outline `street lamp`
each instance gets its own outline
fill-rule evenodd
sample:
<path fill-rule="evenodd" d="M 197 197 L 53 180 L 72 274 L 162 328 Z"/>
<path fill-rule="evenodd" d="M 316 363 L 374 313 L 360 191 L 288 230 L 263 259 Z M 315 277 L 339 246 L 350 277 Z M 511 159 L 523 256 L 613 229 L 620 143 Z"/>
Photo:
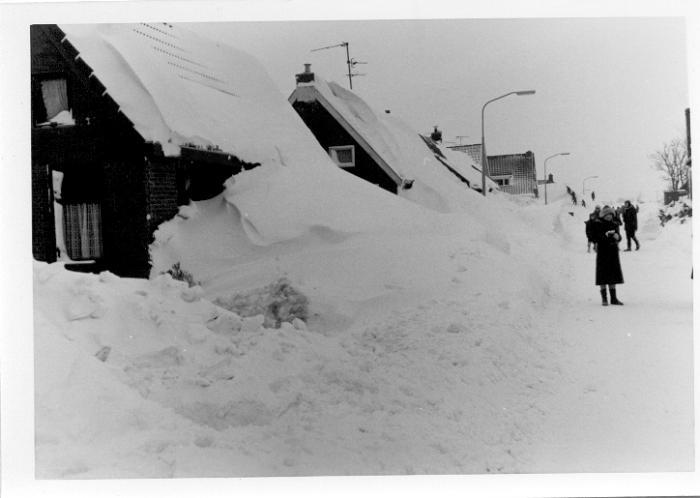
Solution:
<path fill-rule="evenodd" d="M 481 142 L 482 156 L 482 192 L 485 197 L 486 195 L 486 171 L 488 168 L 488 162 L 487 158 L 485 141 L 484 136 L 484 113 L 486 106 L 490 103 L 508 96 L 514 94 L 519 96 L 526 95 L 530 95 L 535 94 L 535 90 L 530 90 L 524 91 L 511 92 L 486 102 L 482 108 L 482 114 L 481 112 L 482 122 L 482 138 Z"/>
<path fill-rule="evenodd" d="M 594 178 L 598 178 L 598 176 L 592 176 L 585 178 L 583 181 L 582 198 L 585 197 L 585 184 L 586 180 Z"/>
<path fill-rule="evenodd" d="M 554 157 L 562 155 L 569 155 L 569 153 L 567 152 L 562 152 L 549 157 L 545 159 L 544 164 L 544 173 L 545 179 L 544 177 L 545 197 L 545 205 L 547 205 L 547 173 L 546 166 L 547 160 L 548 160 Z"/>

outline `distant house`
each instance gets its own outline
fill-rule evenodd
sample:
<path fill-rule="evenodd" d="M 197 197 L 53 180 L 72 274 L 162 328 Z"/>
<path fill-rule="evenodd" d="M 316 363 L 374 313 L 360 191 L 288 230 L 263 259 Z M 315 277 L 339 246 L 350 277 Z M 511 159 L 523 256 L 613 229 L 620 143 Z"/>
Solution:
<path fill-rule="evenodd" d="M 296 75 L 297 86 L 288 100 L 322 147 L 330 156 L 338 167 L 397 195 L 414 187 L 414 182 L 433 183 L 431 189 L 440 190 L 439 182 L 457 182 L 467 189 L 481 189 L 480 171 L 462 160 L 456 164 L 446 156 L 440 145 L 441 133 L 436 126 L 430 136 L 424 136 L 400 124 L 400 120 L 387 111 L 376 112 L 354 93 L 316 76 L 310 69 L 310 64 L 306 64 L 305 71 Z M 489 189 L 497 188 L 493 182 L 489 182 Z M 442 176 L 447 174 L 448 181 Z"/>
<path fill-rule="evenodd" d="M 537 194 L 538 181 L 536 177 L 535 155 L 529 151 L 523 154 L 513 154 L 493 156 L 488 156 L 488 172 L 491 179 L 498 184 L 501 191 L 511 194 Z M 462 152 L 470 156 L 477 164 L 481 165 L 481 144 L 450 146 L 449 149 Z M 550 175 L 548 183 L 554 182 Z"/>
<path fill-rule="evenodd" d="M 207 44 L 168 24 L 155 23 L 132 25 L 103 25 L 98 27 L 31 25 L 32 201 L 33 255 L 36 260 L 48 262 L 67 261 L 67 268 L 89 271 L 107 270 L 124 277 L 147 277 L 150 269 L 148 247 L 159 224 L 177 214 L 180 205 L 192 199 L 206 199 L 221 193 L 224 180 L 236 172 L 253 166 L 205 141 L 186 143 L 186 136 L 177 133 L 164 115 L 163 108 L 196 106 L 203 95 L 221 94 L 220 98 L 232 98 L 230 86 L 212 66 L 210 55 L 216 51 L 216 43 Z M 192 88 L 190 103 L 177 98 L 178 85 Z M 170 81 L 163 85 L 152 73 Z"/>

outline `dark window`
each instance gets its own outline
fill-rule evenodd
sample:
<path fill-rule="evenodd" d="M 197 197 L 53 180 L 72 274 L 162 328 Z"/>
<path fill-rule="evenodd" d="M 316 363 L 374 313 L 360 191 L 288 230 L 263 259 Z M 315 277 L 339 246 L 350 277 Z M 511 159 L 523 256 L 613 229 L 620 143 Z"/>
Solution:
<path fill-rule="evenodd" d="M 60 198 L 63 205 L 63 225 L 65 246 L 68 257 L 75 261 L 94 260 L 103 257 L 101 201 L 103 197 L 103 175 L 102 168 L 96 165 L 70 165 L 65 171 L 61 187 Z"/>
<path fill-rule="evenodd" d="M 32 108 L 33 122 L 35 126 L 48 126 L 52 123 L 61 124 L 73 124 L 69 87 L 68 79 L 62 76 L 50 76 L 32 77 Z"/>
<path fill-rule="evenodd" d="M 64 204 L 63 209 L 64 241 L 69 259 L 76 261 L 92 260 L 101 258 L 103 253 L 102 244 L 102 220 L 100 204 L 78 203 L 74 204 Z"/>

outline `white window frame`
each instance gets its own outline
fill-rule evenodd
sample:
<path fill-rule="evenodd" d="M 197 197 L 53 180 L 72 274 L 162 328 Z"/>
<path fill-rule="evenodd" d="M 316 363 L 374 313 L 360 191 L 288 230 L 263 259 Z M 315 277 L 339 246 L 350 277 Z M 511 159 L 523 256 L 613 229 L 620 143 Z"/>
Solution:
<path fill-rule="evenodd" d="M 513 175 L 496 175 L 489 177 L 500 186 L 508 186 L 512 185 Z M 505 181 L 502 185 L 498 180 Z"/>
<path fill-rule="evenodd" d="M 344 168 L 355 167 L 355 149 L 354 145 L 348 145 L 346 146 L 335 146 L 329 147 L 329 154 L 332 159 L 339 167 Z M 336 151 L 341 150 L 351 150 L 351 162 L 339 162 Z"/>

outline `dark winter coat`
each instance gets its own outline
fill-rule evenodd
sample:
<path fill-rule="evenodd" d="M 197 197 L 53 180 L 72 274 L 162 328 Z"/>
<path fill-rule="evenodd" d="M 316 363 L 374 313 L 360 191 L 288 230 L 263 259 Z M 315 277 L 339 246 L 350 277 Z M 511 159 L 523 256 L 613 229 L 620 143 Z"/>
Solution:
<path fill-rule="evenodd" d="M 637 229 L 637 212 L 634 206 L 630 206 L 625 209 L 623 213 L 624 227 L 626 231 L 631 232 L 635 232 Z"/>
<path fill-rule="evenodd" d="M 596 280 L 595 285 L 611 285 L 624 283 L 623 275 L 621 268 L 618 243 L 621 239 L 620 232 L 620 226 L 614 221 L 608 221 L 604 219 L 600 219 L 591 222 L 592 228 L 593 240 L 597 245 L 596 268 Z M 607 235 L 608 231 L 613 231 L 615 234 Z"/>

